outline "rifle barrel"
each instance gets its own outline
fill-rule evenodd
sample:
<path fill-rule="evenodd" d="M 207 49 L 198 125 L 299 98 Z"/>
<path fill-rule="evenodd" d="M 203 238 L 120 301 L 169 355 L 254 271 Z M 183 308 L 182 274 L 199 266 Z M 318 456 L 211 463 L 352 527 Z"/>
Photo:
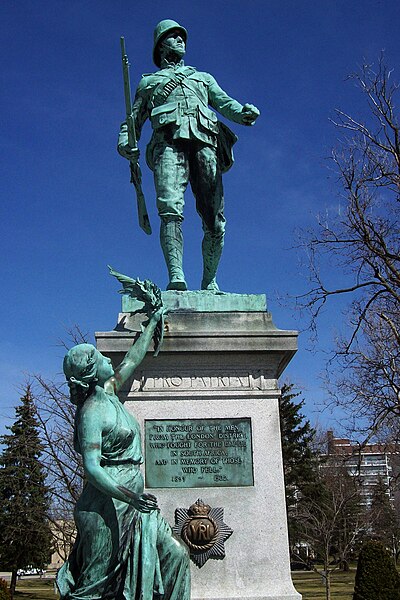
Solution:
<path fill-rule="evenodd" d="M 126 112 L 126 120 L 128 132 L 128 145 L 132 148 L 137 148 L 137 143 L 134 119 L 132 113 L 132 107 L 130 83 L 129 70 L 129 62 L 125 47 L 125 39 L 121 35 L 120 40 L 122 59 L 122 63 Z M 138 162 L 130 162 L 131 172 L 131 181 L 135 186 L 138 210 L 139 222 L 141 228 L 149 235 L 152 233 L 151 227 L 147 211 L 145 200 L 141 186 L 141 172 Z"/>
<path fill-rule="evenodd" d="M 127 117 L 130 117 L 132 113 L 132 109 L 131 92 L 130 86 L 129 67 L 129 62 L 125 47 L 125 40 L 122 35 L 120 39 L 121 46 L 122 62 L 124 89 L 125 102 L 126 112 Z"/>
<path fill-rule="evenodd" d="M 126 55 L 125 46 L 125 40 L 124 36 L 121 36 L 120 38 L 121 50 L 122 56 Z"/>

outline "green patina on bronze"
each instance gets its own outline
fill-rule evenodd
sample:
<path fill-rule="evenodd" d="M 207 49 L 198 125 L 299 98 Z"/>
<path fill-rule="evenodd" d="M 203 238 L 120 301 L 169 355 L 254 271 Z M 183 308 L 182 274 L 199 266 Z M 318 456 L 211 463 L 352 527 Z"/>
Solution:
<path fill-rule="evenodd" d="M 250 104 L 243 105 L 228 95 L 210 74 L 185 65 L 183 61 L 187 37 L 187 31 L 175 21 L 168 19 L 159 23 L 155 29 L 153 55 L 155 64 L 161 69 L 157 72 L 143 75 L 136 92 L 131 114 L 121 127 L 118 145 L 118 152 L 130 161 L 134 173 L 132 179 L 138 190 L 136 174 L 139 152 L 131 140 L 139 140 L 144 122 L 149 118 L 154 131 L 146 152 L 146 161 L 154 176 L 158 212 L 161 219 L 160 240 L 169 275 L 168 289 L 183 291 L 187 289 L 183 268 L 183 238 L 181 225 L 183 220 L 184 194 L 189 181 L 196 201 L 196 209 L 201 218 L 204 235 L 202 243 L 203 269 L 201 289 L 218 292 L 216 275 L 224 243 L 225 225 L 222 174 L 232 166 L 233 160 L 232 148 L 238 137 L 224 124 L 218 121 L 216 114 L 209 107 L 213 108 L 230 121 L 244 125 L 253 125 L 259 114 L 258 108 Z M 134 133 L 128 131 L 130 123 Z"/>
<path fill-rule="evenodd" d="M 113 370 L 110 360 L 89 344 L 80 344 L 69 351 L 64 360 L 64 371 L 71 391 L 71 400 L 76 406 L 74 441 L 75 448 L 82 456 L 86 482 L 82 493 L 76 504 L 74 515 L 77 531 L 77 538 L 69 558 L 58 572 L 57 583 L 62 600 L 90 600 L 102 598 L 152 600 L 156 598 L 190 600 L 190 582 L 189 559 L 186 547 L 173 536 L 170 527 L 160 514 L 155 496 L 144 493 L 144 483 L 139 464 L 143 463 L 140 430 L 137 420 L 124 407 L 117 394 L 146 355 L 163 311 L 159 309 L 150 315 L 147 325 L 135 344 L 128 351 L 120 365 Z"/>
<path fill-rule="evenodd" d="M 265 312 L 267 308 L 266 303 L 266 296 L 263 294 L 237 294 L 231 293 L 217 294 L 207 291 L 194 291 L 180 292 L 172 290 L 161 292 L 161 295 L 164 308 L 168 311 L 181 312 L 258 312 Z M 135 312 L 141 310 L 143 304 L 135 298 L 126 294 L 122 294 L 122 312 Z"/>
<path fill-rule="evenodd" d="M 146 488 L 154 488 L 240 487 L 254 485 L 253 474 L 251 423 L 250 418 L 234 418 L 230 419 L 194 419 L 172 420 L 145 420 Z"/>

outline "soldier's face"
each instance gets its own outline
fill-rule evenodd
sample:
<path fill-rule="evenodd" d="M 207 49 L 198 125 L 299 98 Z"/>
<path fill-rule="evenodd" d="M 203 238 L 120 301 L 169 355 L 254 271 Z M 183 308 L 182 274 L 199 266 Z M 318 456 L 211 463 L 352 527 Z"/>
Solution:
<path fill-rule="evenodd" d="M 181 33 L 179 30 L 169 32 L 162 42 L 162 49 L 166 55 L 173 53 L 181 58 L 185 55 L 185 43 Z"/>

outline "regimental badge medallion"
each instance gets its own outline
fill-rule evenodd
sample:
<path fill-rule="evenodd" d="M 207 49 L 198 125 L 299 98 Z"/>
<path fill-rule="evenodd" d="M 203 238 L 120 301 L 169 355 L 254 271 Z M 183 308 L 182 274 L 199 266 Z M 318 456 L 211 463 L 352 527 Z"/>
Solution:
<path fill-rule="evenodd" d="M 212 508 L 199 499 L 187 509 L 183 508 L 177 508 L 175 512 L 175 525 L 173 528 L 174 533 L 178 534 L 189 548 L 191 558 L 198 567 L 202 567 L 209 558 L 222 559 L 225 557 L 225 548 L 224 544 L 234 531 L 229 526 L 224 523 L 223 516 L 224 509 L 222 507 Z"/>

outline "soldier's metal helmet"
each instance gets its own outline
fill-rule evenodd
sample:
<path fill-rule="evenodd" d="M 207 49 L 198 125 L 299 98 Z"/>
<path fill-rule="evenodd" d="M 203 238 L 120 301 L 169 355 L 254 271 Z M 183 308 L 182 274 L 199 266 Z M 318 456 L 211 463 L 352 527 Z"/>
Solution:
<path fill-rule="evenodd" d="M 166 19 L 159 22 L 155 28 L 154 33 L 153 58 L 154 63 L 159 67 L 160 67 L 161 62 L 159 50 L 159 44 L 162 39 L 167 33 L 171 31 L 176 30 L 180 31 L 186 44 L 187 38 L 187 32 L 185 28 L 180 25 L 175 21 L 170 19 Z"/>

